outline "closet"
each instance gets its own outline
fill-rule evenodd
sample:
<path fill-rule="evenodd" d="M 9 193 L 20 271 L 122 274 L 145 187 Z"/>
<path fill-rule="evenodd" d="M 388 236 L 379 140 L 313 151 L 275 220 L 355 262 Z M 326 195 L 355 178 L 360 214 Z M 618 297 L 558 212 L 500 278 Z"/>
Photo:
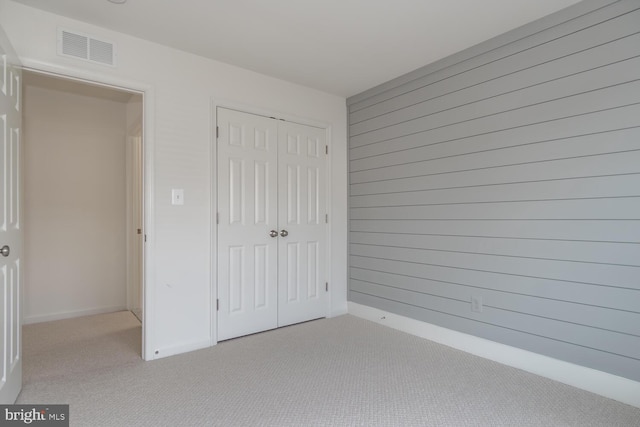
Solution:
<path fill-rule="evenodd" d="M 218 107 L 217 112 L 217 317 L 218 341 L 326 316 L 327 310 L 326 260 L 327 236 L 326 187 L 326 133 L 325 129 Z"/>

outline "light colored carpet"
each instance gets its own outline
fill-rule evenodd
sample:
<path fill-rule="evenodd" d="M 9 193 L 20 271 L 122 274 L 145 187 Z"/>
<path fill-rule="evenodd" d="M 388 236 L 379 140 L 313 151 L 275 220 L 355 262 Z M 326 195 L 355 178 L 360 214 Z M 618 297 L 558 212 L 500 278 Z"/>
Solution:
<path fill-rule="evenodd" d="M 128 311 L 111 313 L 28 325 L 23 326 L 23 383 L 27 385 L 34 382 L 40 382 L 51 377 L 85 375 L 96 370 L 112 368 L 141 362 L 141 323 Z"/>
<path fill-rule="evenodd" d="M 85 336 L 75 331 L 71 320 L 55 333 L 57 322 L 52 322 L 46 332 L 57 363 L 38 356 L 36 361 L 28 354 L 31 340 L 38 340 L 36 327 L 25 327 L 25 371 L 31 371 L 17 403 L 70 403 L 71 426 L 640 426 L 640 409 L 636 408 L 456 350 L 349 315 L 315 321 L 224 342 L 212 348 L 146 363 L 133 357 L 134 350 L 128 341 L 130 324 L 124 325 L 123 342 L 117 343 L 112 339 L 120 333 L 105 327 L 108 345 L 97 335 L 79 340 L 82 355 L 73 350 L 65 352 L 66 345 L 50 337 L 66 333 L 72 336 Z M 53 373 L 45 369 L 30 367 L 31 363 L 56 367 Z M 82 318 L 76 322 L 81 331 L 88 327 Z M 96 364 L 88 359 L 103 359 Z"/>

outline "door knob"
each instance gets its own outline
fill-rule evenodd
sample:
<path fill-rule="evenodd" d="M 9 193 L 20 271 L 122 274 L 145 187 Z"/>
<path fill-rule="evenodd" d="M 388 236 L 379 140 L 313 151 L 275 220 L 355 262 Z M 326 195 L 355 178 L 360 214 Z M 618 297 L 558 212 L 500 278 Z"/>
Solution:
<path fill-rule="evenodd" d="M 277 237 L 278 233 L 276 230 L 271 230 L 269 234 L 270 236 L 270 237 L 274 238 Z"/>
<path fill-rule="evenodd" d="M 284 237 L 288 236 L 289 232 L 288 234 L 288 231 L 283 229 L 282 231 L 281 229 L 280 236 Z"/>
<path fill-rule="evenodd" d="M 0 254 L 5 257 L 8 257 L 10 253 L 10 247 L 7 245 L 6 245 L 1 248 L 0 249 Z"/>

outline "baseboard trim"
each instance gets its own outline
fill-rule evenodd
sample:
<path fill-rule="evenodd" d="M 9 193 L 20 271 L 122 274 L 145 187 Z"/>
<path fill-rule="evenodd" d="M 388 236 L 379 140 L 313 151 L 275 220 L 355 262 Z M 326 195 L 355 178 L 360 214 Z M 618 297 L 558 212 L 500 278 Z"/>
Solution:
<path fill-rule="evenodd" d="M 330 318 L 348 314 L 348 306 L 345 304 L 343 307 L 341 304 L 341 306 L 337 308 L 333 308 L 328 315 L 327 318 Z"/>
<path fill-rule="evenodd" d="M 172 356 L 193 351 L 207 348 L 211 347 L 211 342 L 210 338 L 205 340 L 168 347 L 157 349 L 144 360 L 154 360 Z"/>
<path fill-rule="evenodd" d="M 454 348 L 538 375 L 581 389 L 640 408 L 640 382 L 634 381 L 593 369 L 577 365 L 513 347 L 402 316 L 348 301 L 348 313 L 352 315 Z"/>
<path fill-rule="evenodd" d="M 23 324 L 32 324 L 46 322 L 50 321 L 61 320 L 78 317 L 108 313 L 127 310 L 126 306 L 122 305 L 123 306 L 118 306 L 104 307 L 91 309 L 62 312 L 44 315 L 32 316 L 25 317 L 23 320 Z"/>

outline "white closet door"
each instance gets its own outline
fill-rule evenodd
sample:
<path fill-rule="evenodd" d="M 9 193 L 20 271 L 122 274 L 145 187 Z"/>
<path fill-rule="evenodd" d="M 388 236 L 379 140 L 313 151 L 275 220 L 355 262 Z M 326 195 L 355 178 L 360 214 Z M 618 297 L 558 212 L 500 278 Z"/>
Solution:
<path fill-rule="evenodd" d="M 21 310 L 22 288 L 22 252 L 23 240 L 21 204 L 22 206 L 22 181 L 21 110 L 21 70 L 16 63 L 12 64 L 8 52 L 10 46 L 0 29 L 0 215 L 0 344 L 2 348 L 0 355 L 0 404 L 13 404 L 21 390 L 22 382 Z"/>
<path fill-rule="evenodd" d="M 326 208 L 326 156 L 325 152 L 326 140 L 326 133 L 324 129 L 287 122 L 280 121 L 278 130 L 279 162 L 278 174 L 279 198 L 278 220 L 281 233 L 279 238 L 278 257 L 279 286 L 278 291 L 278 327 L 326 316 L 325 265 L 326 237 L 326 224 L 325 220 Z"/>
<path fill-rule="evenodd" d="M 268 118 L 219 108 L 216 113 L 219 132 L 217 147 L 218 167 L 218 211 L 219 215 L 218 236 L 218 341 L 278 327 L 277 294 L 277 235 L 272 237 L 269 232 L 277 230 L 277 121 Z"/>

